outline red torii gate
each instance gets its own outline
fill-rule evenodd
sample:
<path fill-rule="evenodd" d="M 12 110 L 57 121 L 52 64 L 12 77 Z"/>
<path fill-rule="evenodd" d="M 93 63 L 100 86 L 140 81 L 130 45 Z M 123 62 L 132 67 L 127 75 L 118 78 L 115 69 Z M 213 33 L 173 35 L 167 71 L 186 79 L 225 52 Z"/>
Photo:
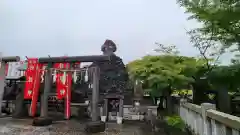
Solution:
<path fill-rule="evenodd" d="M 39 90 L 41 81 L 41 77 L 43 77 L 45 73 L 45 68 L 43 68 L 47 66 L 39 63 L 37 58 L 28 58 L 27 63 L 28 61 L 28 64 L 27 69 L 25 73 L 26 77 L 26 80 L 24 92 L 24 99 L 26 99 L 31 100 L 30 115 L 34 117 L 36 113 L 38 97 L 39 97 Z M 65 115 L 66 119 L 69 119 L 70 118 L 70 114 L 71 94 L 72 76 L 69 72 L 68 74 L 61 72 L 57 72 L 56 77 L 56 82 L 57 90 L 56 88 L 57 95 L 57 99 L 59 100 L 64 99 L 65 101 L 66 106 L 65 109 Z M 68 63 L 57 63 L 52 67 L 55 68 L 57 70 L 65 69 L 69 69 L 70 68 L 70 64 Z M 79 64 L 81 63 L 76 63 Z"/>

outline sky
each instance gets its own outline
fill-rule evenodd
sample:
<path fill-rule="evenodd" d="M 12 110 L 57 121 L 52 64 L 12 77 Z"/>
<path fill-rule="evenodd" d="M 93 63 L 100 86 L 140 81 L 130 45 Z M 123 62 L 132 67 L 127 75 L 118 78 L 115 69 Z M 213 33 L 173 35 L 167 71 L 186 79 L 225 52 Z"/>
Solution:
<path fill-rule="evenodd" d="M 186 30 L 200 26 L 196 21 L 187 21 L 188 15 L 184 13 L 184 9 L 180 8 L 175 0 L 20 0 L 0 0 L 0 51 L 6 56 L 11 55 L 25 57 L 25 56 L 32 57 L 61 56 L 66 55 L 70 56 L 85 55 L 95 55 L 103 53 L 99 50 L 106 39 L 112 39 L 117 45 L 118 49 L 116 54 L 123 58 L 124 64 L 148 54 L 153 54 L 156 47 L 155 42 L 172 45 L 176 45 L 182 55 L 193 56 L 199 55 L 197 51 L 190 43 L 188 35 L 186 35 Z"/>

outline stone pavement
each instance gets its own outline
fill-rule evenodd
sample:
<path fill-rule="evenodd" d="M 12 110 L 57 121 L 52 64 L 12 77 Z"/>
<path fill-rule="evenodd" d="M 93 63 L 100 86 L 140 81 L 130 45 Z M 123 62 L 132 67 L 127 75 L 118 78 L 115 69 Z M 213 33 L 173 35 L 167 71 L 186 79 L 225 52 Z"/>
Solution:
<path fill-rule="evenodd" d="M 59 121 L 49 126 L 45 127 L 35 127 L 31 126 L 32 120 L 30 119 L 19 119 L 5 118 L 1 118 L 0 121 L 0 135 L 85 135 L 84 128 L 85 126 L 83 122 L 81 122 L 73 120 L 67 121 Z M 135 121 L 136 122 L 126 122 L 125 124 L 119 125 L 113 122 L 111 123 L 107 123 L 107 127 L 105 132 L 96 134 L 97 135 L 147 135 L 151 135 L 151 131 L 143 131 L 141 128 L 145 126 L 144 123 L 139 122 Z"/>

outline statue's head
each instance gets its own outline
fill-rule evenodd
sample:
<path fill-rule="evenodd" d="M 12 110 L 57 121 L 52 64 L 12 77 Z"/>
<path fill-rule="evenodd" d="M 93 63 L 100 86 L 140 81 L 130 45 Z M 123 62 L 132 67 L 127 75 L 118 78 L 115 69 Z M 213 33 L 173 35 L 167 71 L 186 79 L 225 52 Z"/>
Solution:
<path fill-rule="evenodd" d="M 111 40 L 109 40 L 107 39 L 103 45 L 102 44 L 101 50 L 103 53 L 104 54 L 114 54 L 112 53 L 116 52 L 117 48 L 115 43 Z"/>

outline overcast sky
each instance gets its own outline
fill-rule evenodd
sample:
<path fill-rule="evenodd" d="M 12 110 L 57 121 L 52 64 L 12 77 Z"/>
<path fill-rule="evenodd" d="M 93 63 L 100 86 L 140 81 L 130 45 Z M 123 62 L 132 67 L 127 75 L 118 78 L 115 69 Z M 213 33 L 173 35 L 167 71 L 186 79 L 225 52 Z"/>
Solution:
<path fill-rule="evenodd" d="M 189 38 L 186 34 L 185 29 L 190 29 L 198 26 L 199 24 L 193 21 L 187 21 L 186 18 L 188 17 L 180 7 L 176 4 L 176 0 L 37 0 L 0 0 L 0 50 L 5 55 L 16 55 L 32 57 L 47 56 L 61 56 L 66 54 L 70 55 L 82 55 L 101 54 L 100 48 L 106 39 L 112 39 L 118 46 L 117 55 L 121 56 L 125 63 L 145 55 L 153 52 L 152 50 L 156 47 L 154 43 L 157 42 L 165 44 L 174 44 L 179 48 L 182 54 L 192 56 L 197 55 L 197 51 L 193 48 L 189 42 Z"/>

